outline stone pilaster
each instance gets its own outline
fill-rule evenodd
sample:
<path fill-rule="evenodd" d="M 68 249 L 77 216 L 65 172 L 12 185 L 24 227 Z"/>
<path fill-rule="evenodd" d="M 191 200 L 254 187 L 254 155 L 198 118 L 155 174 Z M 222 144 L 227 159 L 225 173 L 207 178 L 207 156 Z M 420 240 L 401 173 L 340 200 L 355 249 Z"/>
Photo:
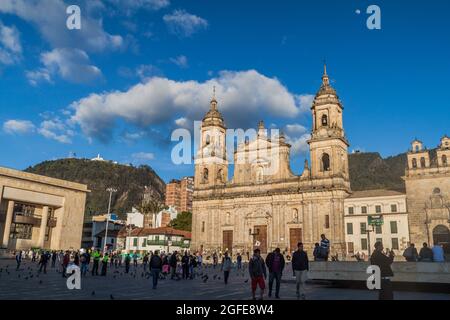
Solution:
<path fill-rule="evenodd" d="M 46 229 L 48 220 L 49 208 L 48 206 L 44 206 L 42 210 L 41 224 L 40 225 L 39 236 L 37 245 L 39 248 L 43 248 L 44 246 Z"/>
<path fill-rule="evenodd" d="M 15 204 L 14 201 L 9 201 L 7 210 L 5 224 L 3 238 L 2 245 L 4 248 L 8 248 L 10 232 L 11 230 L 11 226 L 13 217 L 14 205 Z"/>

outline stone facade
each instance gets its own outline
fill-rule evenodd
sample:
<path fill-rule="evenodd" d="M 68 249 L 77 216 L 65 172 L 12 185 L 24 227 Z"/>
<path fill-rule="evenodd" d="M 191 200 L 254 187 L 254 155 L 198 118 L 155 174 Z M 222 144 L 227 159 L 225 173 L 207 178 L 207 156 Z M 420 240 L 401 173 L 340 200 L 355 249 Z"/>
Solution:
<path fill-rule="evenodd" d="M 290 145 L 286 143 L 283 134 L 270 138 L 261 121 L 254 140 L 240 143 L 234 155 L 234 177 L 228 181 L 228 167 L 225 123 L 218 109 L 217 99 L 212 99 L 210 109 L 203 120 L 201 130 L 201 140 L 195 162 L 192 238 L 191 250 L 213 250 L 251 252 L 255 246 L 265 253 L 277 247 L 287 251 L 295 250 L 297 242 L 302 241 L 307 249 L 311 249 L 323 233 L 331 240 L 331 255 L 345 253 L 344 200 L 350 193 L 347 150 L 348 144 L 344 134 L 343 123 L 343 107 L 335 91 L 331 86 L 325 69 L 320 90 L 317 94 L 311 109 L 313 117 L 312 135 L 309 141 L 311 166 L 306 161 L 304 171 L 301 176 L 294 175 L 290 168 Z"/>
<path fill-rule="evenodd" d="M 436 243 L 444 244 L 446 250 L 450 252 L 450 166 L 449 162 L 450 156 L 450 138 L 444 136 L 435 154 L 425 149 L 422 143 L 417 140 L 413 141 L 411 150 L 408 154 L 408 166 L 404 178 L 406 187 L 407 201 L 409 217 L 409 225 L 411 241 L 417 245 L 426 242 L 432 245 Z"/>
<path fill-rule="evenodd" d="M 10 249 L 27 249 L 34 247 L 58 250 L 62 249 L 79 248 L 81 243 L 86 196 L 89 191 L 86 185 L 60 180 L 0 167 L 0 238 L 2 247 Z"/>

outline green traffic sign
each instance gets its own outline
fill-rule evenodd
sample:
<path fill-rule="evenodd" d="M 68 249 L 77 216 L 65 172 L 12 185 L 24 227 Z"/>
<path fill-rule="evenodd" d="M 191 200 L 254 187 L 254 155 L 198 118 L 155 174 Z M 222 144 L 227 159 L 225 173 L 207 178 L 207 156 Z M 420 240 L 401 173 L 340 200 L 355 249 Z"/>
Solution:
<path fill-rule="evenodd" d="M 383 216 L 377 215 L 379 216 L 368 216 L 368 225 L 380 226 L 384 224 Z"/>

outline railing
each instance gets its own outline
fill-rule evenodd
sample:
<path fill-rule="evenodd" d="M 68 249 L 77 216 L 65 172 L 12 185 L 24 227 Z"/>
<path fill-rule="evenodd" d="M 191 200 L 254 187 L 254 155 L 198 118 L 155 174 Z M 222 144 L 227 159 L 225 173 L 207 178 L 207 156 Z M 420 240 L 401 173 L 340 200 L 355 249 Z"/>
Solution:
<path fill-rule="evenodd" d="M 150 246 L 151 245 L 164 246 L 168 246 L 169 242 L 170 241 L 164 240 L 147 240 L 146 245 Z M 176 242 L 172 241 L 172 242 L 170 245 L 170 247 L 174 247 L 189 248 L 190 246 L 190 244 L 185 244 L 184 241 L 180 241 Z"/>

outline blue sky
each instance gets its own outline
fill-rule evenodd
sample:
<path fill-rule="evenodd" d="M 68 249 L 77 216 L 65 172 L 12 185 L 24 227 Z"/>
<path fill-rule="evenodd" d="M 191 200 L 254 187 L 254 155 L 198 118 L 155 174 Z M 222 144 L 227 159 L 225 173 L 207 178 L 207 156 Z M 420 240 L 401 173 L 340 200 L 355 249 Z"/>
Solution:
<path fill-rule="evenodd" d="M 67 157 L 72 152 L 83 158 L 92 158 L 99 153 L 105 158 L 123 163 L 148 164 L 165 180 L 193 174 L 193 166 L 172 164 L 170 134 L 175 128 L 191 126 L 193 120 L 200 120 L 208 108 L 213 86 L 217 87 L 219 106 L 229 127 L 255 128 L 260 119 L 285 131 L 293 145 L 292 164 L 295 173 L 301 172 L 307 148 L 306 142 L 311 123 L 308 105 L 321 84 L 322 62 L 326 58 L 330 77 L 344 105 L 344 125 L 352 150 L 376 151 L 387 157 L 406 151 L 416 136 L 430 148 L 437 146 L 441 137 L 449 134 L 450 112 L 446 96 L 450 71 L 450 26 L 448 22 L 449 1 L 324 1 L 150 0 L 65 1 L 61 0 L 1 0 L 0 5 L 0 160 L 0 165 L 21 169 L 45 160 Z M 66 7 L 75 3 L 81 7 L 82 30 L 66 29 Z M 381 8 L 381 30 L 368 30 L 366 8 L 374 3 Z"/>

